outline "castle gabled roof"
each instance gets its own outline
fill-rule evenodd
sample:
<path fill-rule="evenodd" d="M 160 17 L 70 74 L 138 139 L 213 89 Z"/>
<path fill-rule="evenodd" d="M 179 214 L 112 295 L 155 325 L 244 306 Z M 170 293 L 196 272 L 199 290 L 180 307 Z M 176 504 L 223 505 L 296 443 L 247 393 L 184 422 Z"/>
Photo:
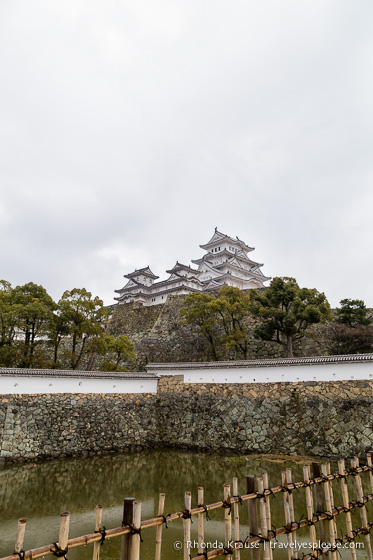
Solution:
<path fill-rule="evenodd" d="M 193 260 L 191 262 L 198 265 L 202 263 L 204 261 L 212 260 L 216 258 L 217 257 L 222 258 L 226 257 L 227 259 L 228 260 L 235 257 L 237 255 L 241 255 L 242 253 L 244 259 L 249 262 L 253 262 L 247 257 L 245 252 L 240 249 L 241 250 L 234 250 L 234 252 L 230 251 L 227 249 L 222 249 L 222 250 L 216 253 L 209 252 L 202 256 L 201 258 Z"/>
<path fill-rule="evenodd" d="M 117 293 L 121 293 L 132 287 L 139 286 L 143 286 L 142 284 L 133 278 L 131 278 L 123 288 L 118 290 L 113 290 Z M 132 281 L 132 285 L 131 283 Z"/>
<path fill-rule="evenodd" d="M 249 270 L 245 268 L 239 263 L 238 259 L 233 259 L 229 261 L 215 265 L 215 268 L 219 270 L 225 266 L 228 265 L 233 268 L 241 272 L 245 273 L 245 275 L 250 276 L 254 279 L 260 277 L 261 281 L 266 281 L 271 279 L 271 277 L 265 277 L 261 270 L 260 271 L 259 265 L 254 266 Z M 248 282 L 251 278 L 247 278 Z"/>
<path fill-rule="evenodd" d="M 252 251 L 256 248 L 252 247 L 249 247 L 246 243 L 241 240 L 236 236 L 236 240 L 233 241 L 237 242 L 242 248 L 242 249 L 248 252 Z"/>
<path fill-rule="evenodd" d="M 246 262 L 251 264 L 253 266 L 259 266 L 259 267 L 263 266 L 263 263 L 257 263 L 257 262 L 250 259 L 243 250 L 238 250 L 240 251 L 236 251 L 235 256 L 237 259 L 241 259 Z"/>
<path fill-rule="evenodd" d="M 242 254 L 246 256 L 244 259 L 240 254 L 236 253 L 237 254 L 232 255 L 230 259 L 219 264 L 215 264 L 209 260 L 209 254 L 204 255 L 201 259 L 192 262 L 200 265 L 204 264 L 205 266 L 219 277 L 221 274 L 220 269 L 226 266 L 233 267 L 233 269 L 242 271 L 245 275 L 250 276 L 254 279 L 255 278 L 260 277 L 262 281 L 270 280 L 270 277 L 265 277 L 259 267 L 263 265 L 250 260 L 243 252 Z M 240 258 L 253 266 L 250 269 L 244 268 L 241 264 L 239 260 Z M 240 280 L 244 280 L 244 278 L 238 277 Z"/>
<path fill-rule="evenodd" d="M 141 269 L 137 269 L 133 272 L 126 275 L 124 275 L 124 277 L 129 279 L 141 275 L 147 276 L 154 279 L 158 279 L 160 277 L 155 275 L 154 274 L 149 267 L 150 266 L 148 266 Z"/>
<path fill-rule="evenodd" d="M 200 245 L 200 248 L 207 250 L 216 245 L 220 242 L 224 240 L 229 241 L 233 245 L 238 246 L 245 251 L 249 252 L 254 250 L 254 248 L 250 247 L 237 237 L 235 239 L 219 231 L 218 231 L 216 227 L 213 235 L 209 242 L 203 245 Z"/>
<path fill-rule="evenodd" d="M 220 274 L 219 272 L 213 264 L 203 257 L 201 260 L 201 266 L 203 262 L 203 264 L 206 265 L 207 268 L 213 272 L 218 275 Z"/>
<path fill-rule="evenodd" d="M 214 279 L 210 279 L 205 285 L 204 284 L 203 291 L 207 291 L 216 289 L 220 289 L 222 286 L 222 284 L 218 282 Z"/>
<path fill-rule="evenodd" d="M 185 265 L 176 261 L 176 263 L 172 269 L 166 270 L 167 273 L 171 274 L 176 272 L 180 270 L 185 270 L 189 272 L 197 274 L 198 271 L 197 270 L 192 268 L 187 265 Z"/>

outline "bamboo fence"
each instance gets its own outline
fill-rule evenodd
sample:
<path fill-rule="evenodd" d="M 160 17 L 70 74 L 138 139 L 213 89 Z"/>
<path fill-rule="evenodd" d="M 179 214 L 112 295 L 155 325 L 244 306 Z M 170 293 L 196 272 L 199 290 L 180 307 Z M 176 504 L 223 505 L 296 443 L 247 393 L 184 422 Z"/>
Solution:
<path fill-rule="evenodd" d="M 246 494 L 238 495 L 238 478 L 233 479 L 232 492 L 230 484 L 224 484 L 223 499 L 211 504 L 204 504 L 204 488 L 198 487 L 198 507 L 192 508 L 192 492 L 185 492 L 184 509 L 165 516 L 165 494 L 160 494 L 157 517 L 141 521 L 141 502 L 133 498 L 125 498 L 124 502 L 122 526 L 110 529 L 103 527 L 102 522 L 104 511 L 101 505 L 97 506 L 94 532 L 78 537 L 69 539 L 70 513 L 62 512 L 57 542 L 25 551 L 23 547 L 27 519 L 19 518 L 15 540 L 14 553 L 0 560 L 34 560 L 47 556 L 66 558 L 67 553 L 73 549 L 93 544 L 92 559 L 99 560 L 105 557 L 101 549 L 105 541 L 121 537 L 120 560 L 141 560 L 141 533 L 152 527 L 156 528 L 154 555 L 155 560 L 171 557 L 162 555 L 163 527 L 170 523 L 183 520 L 183 540 L 179 557 L 183 556 L 184 560 L 209 560 L 223 555 L 230 559 L 272 560 L 276 555 L 277 538 L 284 535 L 283 543 L 287 543 L 288 560 L 300 558 L 297 543 L 301 529 L 307 528 L 309 553 L 301 555 L 302 560 L 311 560 L 321 557 L 336 560 L 343 545 L 347 543 L 352 560 L 357 560 L 355 544 L 360 535 L 364 542 L 364 558 L 372 560 L 371 533 L 373 526 L 373 516 L 369 522 L 367 506 L 373 502 L 373 453 L 368 453 L 366 465 L 359 466 L 359 458 L 352 459 L 350 469 L 346 469 L 343 458 L 338 463 L 338 471 L 331 475 L 329 462 L 321 465 L 316 462 L 312 463 L 312 476 L 310 464 L 303 467 L 303 481 L 292 482 L 292 473 L 290 467 L 281 473 L 281 485 L 270 488 L 267 473 L 256 479 L 251 475 L 246 476 Z M 223 510 L 224 533 L 221 537 L 222 546 L 206 549 L 205 531 L 210 511 Z M 274 527 L 271 512 L 271 497 L 283 493 L 283 526 Z M 188 544 L 191 540 L 191 525 L 193 516 L 197 516 L 198 536 L 198 546 L 191 548 Z M 295 501 L 301 503 L 306 513 L 298 522 L 295 517 Z M 242 523 L 239 508 L 246 501 L 248 506 L 248 523 Z M 337 483 L 341 490 L 342 504 L 337 506 L 334 502 L 333 483 L 335 491 Z M 360 523 L 354 528 L 351 514 L 355 509 L 360 515 Z M 344 518 L 346 534 L 340 526 L 339 538 L 337 523 L 340 518 Z M 363 485 L 363 481 L 370 489 L 370 493 L 364 493 Z M 354 492 L 354 499 L 350 498 L 351 487 Z M 348 479 L 354 482 L 348 489 Z"/>

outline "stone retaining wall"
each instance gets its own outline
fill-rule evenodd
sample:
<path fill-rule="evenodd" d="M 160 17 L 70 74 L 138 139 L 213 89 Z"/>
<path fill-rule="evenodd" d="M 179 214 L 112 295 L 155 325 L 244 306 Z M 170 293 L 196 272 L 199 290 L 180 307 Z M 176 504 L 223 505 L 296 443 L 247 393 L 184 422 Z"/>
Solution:
<path fill-rule="evenodd" d="M 348 456 L 358 453 L 363 453 L 373 448 L 373 381 L 356 381 L 244 384 L 184 384 L 178 376 L 163 378 L 158 385 L 159 398 L 162 403 L 162 423 L 160 427 L 160 438 L 164 445 L 173 446 L 195 447 L 201 449 L 224 449 L 247 453 L 291 454 L 326 456 Z"/>
<path fill-rule="evenodd" d="M 0 448 L 2 458 L 17 459 L 133 449 L 152 447 L 192 448 L 203 450 L 221 450 L 239 453 L 305 454 L 319 456 L 349 456 L 366 452 L 373 448 L 373 381 L 243 384 L 183 384 L 183 376 L 163 377 L 159 382 L 157 395 L 48 395 L 6 396 L 0 399 Z"/>
<path fill-rule="evenodd" d="M 100 452 L 156 446 L 154 436 L 157 432 L 157 419 L 154 413 L 155 405 L 154 394 L 89 394 L 40 394 L 19 396 L 13 395 L 0 397 L 0 456 L 11 459 L 23 458 L 48 457 L 79 454 L 83 452 Z"/>
<path fill-rule="evenodd" d="M 164 304 L 145 307 L 140 304 L 136 303 L 115 306 L 112 318 L 107 329 L 115 336 L 126 335 L 134 343 L 137 356 L 136 370 L 144 370 L 147 363 L 158 362 L 178 362 L 205 361 L 209 355 L 209 347 L 204 337 L 196 334 L 191 327 L 180 323 L 179 313 L 184 304 L 186 296 L 169 296 Z M 315 325 L 310 331 L 311 335 L 302 340 L 301 345 L 295 345 L 295 355 L 304 356 L 328 355 L 328 352 L 323 340 L 323 325 Z M 255 359 L 278 358 L 283 357 L 283 348 L 275 343 L 250 339 L 247 359 Z M 256 324 L 253 319 L 248 317 L 249 326 L 252 330 Z M 230 356 L 228 351 L 224 359 L 238 359 L 234 355 Z"/>

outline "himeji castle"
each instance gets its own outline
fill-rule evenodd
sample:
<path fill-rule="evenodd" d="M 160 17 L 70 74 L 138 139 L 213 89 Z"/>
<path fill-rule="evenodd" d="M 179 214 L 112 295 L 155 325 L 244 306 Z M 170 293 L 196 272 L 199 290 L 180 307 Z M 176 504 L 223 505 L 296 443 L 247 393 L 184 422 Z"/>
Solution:
<path fill-rule="evenodd" d="M 201 258 L 191 261 L 199 268 L 195 268 L 176 262 L 174 267 L 166 271 L 170 275 L 168 279 L 156 282 L 160 278 L 154 274 L 148 266 L 125 275 L 124 276 L 128 281 L 122 289 L 115 290 L 118 296 L 114 298 L 120 304 L 138 302 L 146 306 L 156 305 L 164 303 L 169 295 L 184 295 L 196 292 L 206 292 L 217 291 L 224 285 L 233 286 L 242 289 L 264 288 L 264 282 L 271 279 L 263 274 L 260 268 L 264 265 L 251 260 L 248 256 L 254 249 L 238 238 L 233 238 L 220 232 L 215 227 L 215 231 L 209 242 L 199 247 L 207 252 Z"/>

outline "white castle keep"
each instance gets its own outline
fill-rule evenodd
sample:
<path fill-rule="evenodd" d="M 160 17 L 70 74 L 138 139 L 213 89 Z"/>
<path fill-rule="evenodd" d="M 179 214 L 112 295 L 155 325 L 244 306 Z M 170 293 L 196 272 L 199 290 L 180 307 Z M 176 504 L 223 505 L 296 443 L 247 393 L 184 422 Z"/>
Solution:
<path fill-rule="evenodd" d="M 177 262 L 172 269 L 165 271 L 170 275 L 167 280 L 156 282 L 159 276 L 154 275 L 148 266 L 123 276 L 129 280 L 121 290 L 114 290 L 119 296 L 114 298 L 120 304 L 135 302 L 148 306 L 165 303 L 168 295 L 183 295 L 198 292 L 206 292 L 217 291 L 224 285 L 233 286 L 241 289 L 264 288 L 264 282 L 271 278 L 264 276 L 260 268 L 264 265 L 251 260 L 247 254 L 254 250 L 238 238 L 233 238 L 220 232 L 215 227 L 215 232 L 209 242 L 199 246 L 207 252 L 201 258 L 191 261 L 199 267 L 195 269 Z"/>

